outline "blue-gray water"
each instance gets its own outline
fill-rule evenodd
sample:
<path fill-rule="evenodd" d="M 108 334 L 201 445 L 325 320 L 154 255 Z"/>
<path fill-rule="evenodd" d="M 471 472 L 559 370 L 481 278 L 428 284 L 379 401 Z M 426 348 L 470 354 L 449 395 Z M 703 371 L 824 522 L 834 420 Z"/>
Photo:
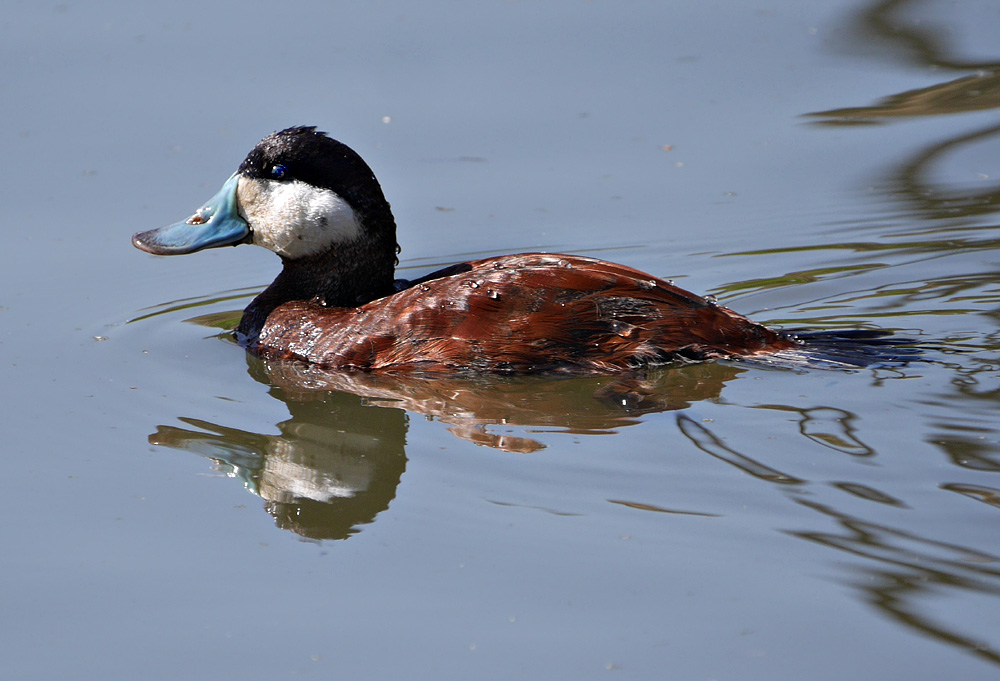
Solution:
<path fill-rule="evenodd" d="M 0 22 L 4 103 L 0 324 L 5 522 L 0 525 L 0 657 L 9 678 L 195 679 L 340 678 L 720 679 L 995 678 L 1000 669 L 1000 393 L 998 256 L 1000 7 L 991 2 L 597 2 L 265 3 L 9 3 Z M 310 376 L 248 358 L 219 331 L 279 269 L 274 255 L 249 247 L 158 259 L 131 248 L 130 234 L 185 218 L 212 194 L 262 135 L 295 124 L 314 124 L 358 150 L 376 172 L 397 217 L 404 277 L 473 255 L 534 250 L 586 253 L 640 267 L 776 326 L 890 328 L 921 341 L 929 362 L 873 370 L 792 372 L 722 363 L 660 371 L 622 402 L 607 378 L 405 382 L 361 376 Z"/>

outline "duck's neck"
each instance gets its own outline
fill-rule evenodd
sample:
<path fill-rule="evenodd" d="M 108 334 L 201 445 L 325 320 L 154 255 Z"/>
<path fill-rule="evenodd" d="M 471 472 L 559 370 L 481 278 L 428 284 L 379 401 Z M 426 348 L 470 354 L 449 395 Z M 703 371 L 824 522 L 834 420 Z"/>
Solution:
<path fill-rule="evenodd" d="M 252 344 L 256 341 L 270 313 L 283 303 L 298 300 L 314 301 L 329 307 L 355 307 L 394 293 L 393 280 L 395 261 L 395 240 L 389 245 L 361 241 L 340 245 L 319 256 L 291 260 L 283 258 L 283 269 L 271 285 L 255 298 L 245 310 L 237 331 L 243 341 Z"/>

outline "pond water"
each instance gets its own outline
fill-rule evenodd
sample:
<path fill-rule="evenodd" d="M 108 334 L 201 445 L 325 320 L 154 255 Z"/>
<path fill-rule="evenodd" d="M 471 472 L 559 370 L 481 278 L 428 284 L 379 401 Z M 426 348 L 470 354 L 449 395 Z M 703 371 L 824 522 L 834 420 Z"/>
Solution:
<path fill-rule="evenodd" d="M 996 216 L 1000 206 L 1000 5 L 978 1 L 622 3 L 592 2 L 164 3 L 9 3 L 1 22 L 4 100 L 0 341 L 3 350 L 5 503 L 1 654 L 9 678 L 199 679 L 328 678 L 666 678 L 691 679 L 996 678 L 1000 664 L 1000 243 Z M 315 124 L 356 149 L 376 171 L 399 223 L 402 277 L 474 256 L 533 250 L 582 253 L 637 266 L 777 327 L 885 328 L 919 341 L 926 361 L 854 371 L 793 371 L 729 362 L 669 368 L 623 381 L 606 377 L 407 380 L 317 373 L 247 357 L 225 331 L 280 268 L 274 255 L 249 247 L 158 259 L 131 248 L 130 234 L 185 218 L 213 193 L 261 136 L 296 124 Z"/>

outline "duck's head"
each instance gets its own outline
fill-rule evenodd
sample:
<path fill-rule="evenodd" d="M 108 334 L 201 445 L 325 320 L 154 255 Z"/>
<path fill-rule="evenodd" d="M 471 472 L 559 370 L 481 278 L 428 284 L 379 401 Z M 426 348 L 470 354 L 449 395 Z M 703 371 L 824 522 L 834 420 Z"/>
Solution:
<path fill-rule="evenodd" d="M 184 254 L 215 247 L 252 243 L 277 253 L 287 262 L 314 258 L 346 244 L 363 242 L 390 249 L 395 258 L 395 226 L 389 206 L 372 171 L 360 156 L 348 147 L 311 127 L 293 127 L 271 134 L 258 143 L 217 194 L 189 218 L 169 226 L 135 234 L 131 240 L 137 248 L 158 255 Z"/>

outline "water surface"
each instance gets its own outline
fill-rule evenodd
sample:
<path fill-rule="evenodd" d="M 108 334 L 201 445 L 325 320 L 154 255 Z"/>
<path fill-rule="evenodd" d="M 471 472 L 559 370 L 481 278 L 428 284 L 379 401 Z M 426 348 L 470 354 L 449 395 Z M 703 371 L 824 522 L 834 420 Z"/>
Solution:
<path fill-rule="evenodd" d="M 1 654 L 11 678 L 399 678 L 679 678 L 690 679 L 995 678 L 1000 664 L 998 356 L 998 8 L 988 2 L 614 3 L 567 2 L 240 4 L 14 4 L 2 22 L 6 123 L 0 343 L 6 352 L 4 580 Z M 929 361 L 855 371 L 791 371 L 737 363 L 686 366 L 627 377 L 405 380 L 329 375 L 249 358 L 225 336 L 242 308 L 278 271 L 275 257 L 256 248 L 222 249 L 183 258 L 153 258 L 131 248 L 129 235 L 186 217 L 226 179 L 255 141 L 276 128 L 314 123 L 359 151 L 375 170 L 398 218 L 403 277 L 473 256 L 528 250 L 580 252 L 640 267 L 766 322 L 787 327 L 889 329 L 919 340 Z"/>

